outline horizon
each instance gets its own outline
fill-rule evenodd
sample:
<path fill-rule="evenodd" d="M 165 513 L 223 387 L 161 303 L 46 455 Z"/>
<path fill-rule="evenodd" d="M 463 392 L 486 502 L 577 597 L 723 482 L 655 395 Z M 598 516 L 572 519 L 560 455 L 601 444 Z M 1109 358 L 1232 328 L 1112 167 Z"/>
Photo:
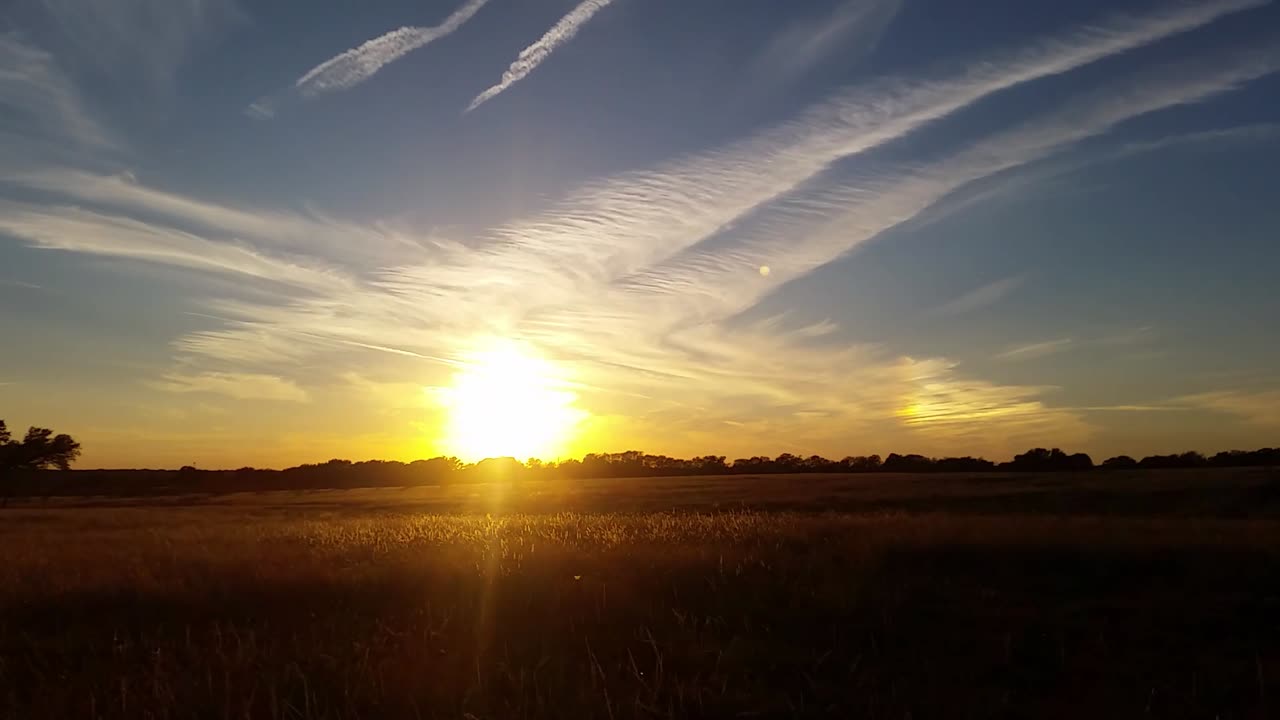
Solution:
<path fill-rule="evenodd" d="M 973 460 L 991 463 L 997 470 L 1014 462 L 1019 455 L 1041 451 L 1060 451 L 1069 457 L 1080 455 L 1088 457 L 1094 469 L 1101 469 L 1107 460 L 1127 459 L 1136 461 L 1196 456 L 1207 462 L 1216 456 L 1265 453 L 1277 449 L 1270 446 L 1251 449 L 1233 448 L 1214 451 L 1184 450 L 1169 453 L 1137 454 L 1122 453 L 1105 457 L 1096 457 L 1090 453 L 1048 445 L 1030 448 L 1004 459 L 969 454 L 937 456 L 911 452 L 868 453 L 863 455 L 839 454 L 830 457 L 813 454 L 806 455 L 785 452 L 774 455 L 757 454 L 738 457 L 705 453 L 685 457 L 664 455 L 635 449 L 615 452 L 591 452 L 578 456 L 569 456 L 550 459 L 534 457 L 495 456 L 466 461 L 454 456 L 441 455 L 404 460 L 373 458 L 354 459 L 337 457 L 300 463 L 296 465 L 263 467 L 231 464 L 208 467 L 189 465 L 178 467 L 80 467 L 75 470 L 94 472 L 118 472 L 141 471 L 175 472 L 187 469 L 211 472 L 232 472 L 243 470 L 276 472 L 339 463 L 355 465 L 377 463 L 408 465 L 441 460 L 457 462 L 459 470 L 475 467 L 487 461 L 514 461 L 526 469 L 551 470 L 562 468 L 568 463 L 583 463 L 589 458 L 614 458 L 631 454 L 687 462 L 700 459 L 720 459 L 726 468 L 732 469 L 736 463 L 759 461 L 774 462 L 787 457 L 803 460 L 815 458 L 834 464 L 852 460 L 879 459 L 882 463 L 892 457 L 907 458 L 922 458 L 931 462 L 946 460 Z"/>
<path fill-rule="evenodd" d="M 20 0 L 0 15 L 0 334 L 0 418 L 75 436 L 86 468 L 284 468 L 328 458 L 568 458 L 641 446 L 663 456 L 844 455 L 894 447 L 927 457 L 1007 458 L 1033 447 L 1065 447 L 1099 460 L 1280 445 L 1280 293 L 1275 291 L 1280 213 L 1280 5 L 1263 0 L 1081 2 L 1040 8 L 1002 0 L 959 4 L 936 0 L 715 0 L 697 5 L 627 0 L 388 0 L 359 7 L 303 3 Z"/>

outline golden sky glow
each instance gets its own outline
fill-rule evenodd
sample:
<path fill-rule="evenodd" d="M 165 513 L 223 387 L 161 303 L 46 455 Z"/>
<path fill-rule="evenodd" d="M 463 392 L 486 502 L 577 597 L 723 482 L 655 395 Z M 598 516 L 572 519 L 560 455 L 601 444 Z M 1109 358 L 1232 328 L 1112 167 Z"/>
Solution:
<path fill-rule="evenodd" d="M 718 3 L 700 3 L 691 24 L 658 22 L 651 4 L 592 1 L 550 27 L 532 10 L 504 19 L 497 2 L 452 0 L 452 13 L 374 2 L 357 27 L 332 14 L 263 12 L 239 0 L 80 2 L 45 0 L 22 4 L 0 40 L 0 339 L 0 419 L 72 434 L 85 448 L 79 467 L 282 467 L 331 459 L 559 458 L 632 450 L 671 455 L 980 455 L 1003 460 L 1037 445 L 1090 452 L 1096 458 L 1271 446 L 1280 432 L 1274 191 L 1280 165 L 1279 3 L 1251 0 L 1077 2 L 1048 20 L 1033 5 L 989 17 L 1003 30 L 935 44 L 940 19 L 897 0 L 777 3 L 722 23 Z"/>

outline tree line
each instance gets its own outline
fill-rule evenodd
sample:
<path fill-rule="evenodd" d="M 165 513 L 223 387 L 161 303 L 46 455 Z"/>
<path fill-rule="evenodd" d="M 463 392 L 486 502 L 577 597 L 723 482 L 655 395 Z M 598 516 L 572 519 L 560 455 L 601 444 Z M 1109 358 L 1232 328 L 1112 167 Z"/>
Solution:
<path fill-rule="evenodd" d="M 235 470 L 201 470 L 189 465 L 178 470 L 99 470 L 64 472 L 78 458 L 81 446 L 69 436 L 33 426 L 21 440 L 15 440 L 0 419 L 0 498 L 12 495 L 154 494 L 423 485 L 495 481 L 682 476 L 835 473 L 1069 472 L 1187 468 L 1280 467 L 1280 448 L 1221 452 L 1209 457 L 1196 452 L 1148 456 L 1139 460 L 1125 455 L 1108 458 L 1098 466 L 1086 453 L 1067 453 L 1060 449 L 1033 448 L 1002 463 L 979 457 L 932 457 L 916 454 L 849 456 L 839 460 L 786 453 L 774 457 L 758 456 L 728 460 L 726 456 L 706 455 L 686 459 L 635 451 L 587 454 L 583 458 L 545 462 L 537 459 L 491 458 L 470 465 L 450 456 L 408 462 L 371 460 L 359 462 L 340 459 L 276 470 L 246 467 Z"/>

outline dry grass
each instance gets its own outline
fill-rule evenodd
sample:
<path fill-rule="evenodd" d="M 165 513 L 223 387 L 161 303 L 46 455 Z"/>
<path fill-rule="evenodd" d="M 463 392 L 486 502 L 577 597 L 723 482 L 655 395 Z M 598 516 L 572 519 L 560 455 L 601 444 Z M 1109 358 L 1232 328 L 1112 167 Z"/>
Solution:
<path fill-rule="evenodd" d="M 1280 669 L 1280 525 L 1271 520 L 1140 517 L 772 512 L 620 512 L 440 514 L 391 509 L 386 495 L 326 493 L 322 505 L 304 495 L 193 506 L 11 509 L 0 522 L 0 718 L 197 718 L 928 717 L 1275 717 Z"/>

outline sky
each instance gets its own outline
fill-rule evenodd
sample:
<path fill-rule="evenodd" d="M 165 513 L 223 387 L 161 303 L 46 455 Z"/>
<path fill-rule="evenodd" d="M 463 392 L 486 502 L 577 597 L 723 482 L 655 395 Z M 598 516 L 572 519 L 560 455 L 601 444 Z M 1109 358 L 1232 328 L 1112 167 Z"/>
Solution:
<path fill-rule="evenodd" d="M 232 0 L 10 0 L 0 18 L 0 418 L 70 433 L 85 446 L 80 467 L 279 467 L 326 460 L 496 454 L 562 456 L 636 449 L 675 455 L 871 454 L 980 455 L 999 460 L 1041 444 L 1105 456 L 1274 446 L 1280 439 L 1280 6 L 1260 0 L 1021 2 L 1010 0 L 389 0 L 256 3 Z"/>

